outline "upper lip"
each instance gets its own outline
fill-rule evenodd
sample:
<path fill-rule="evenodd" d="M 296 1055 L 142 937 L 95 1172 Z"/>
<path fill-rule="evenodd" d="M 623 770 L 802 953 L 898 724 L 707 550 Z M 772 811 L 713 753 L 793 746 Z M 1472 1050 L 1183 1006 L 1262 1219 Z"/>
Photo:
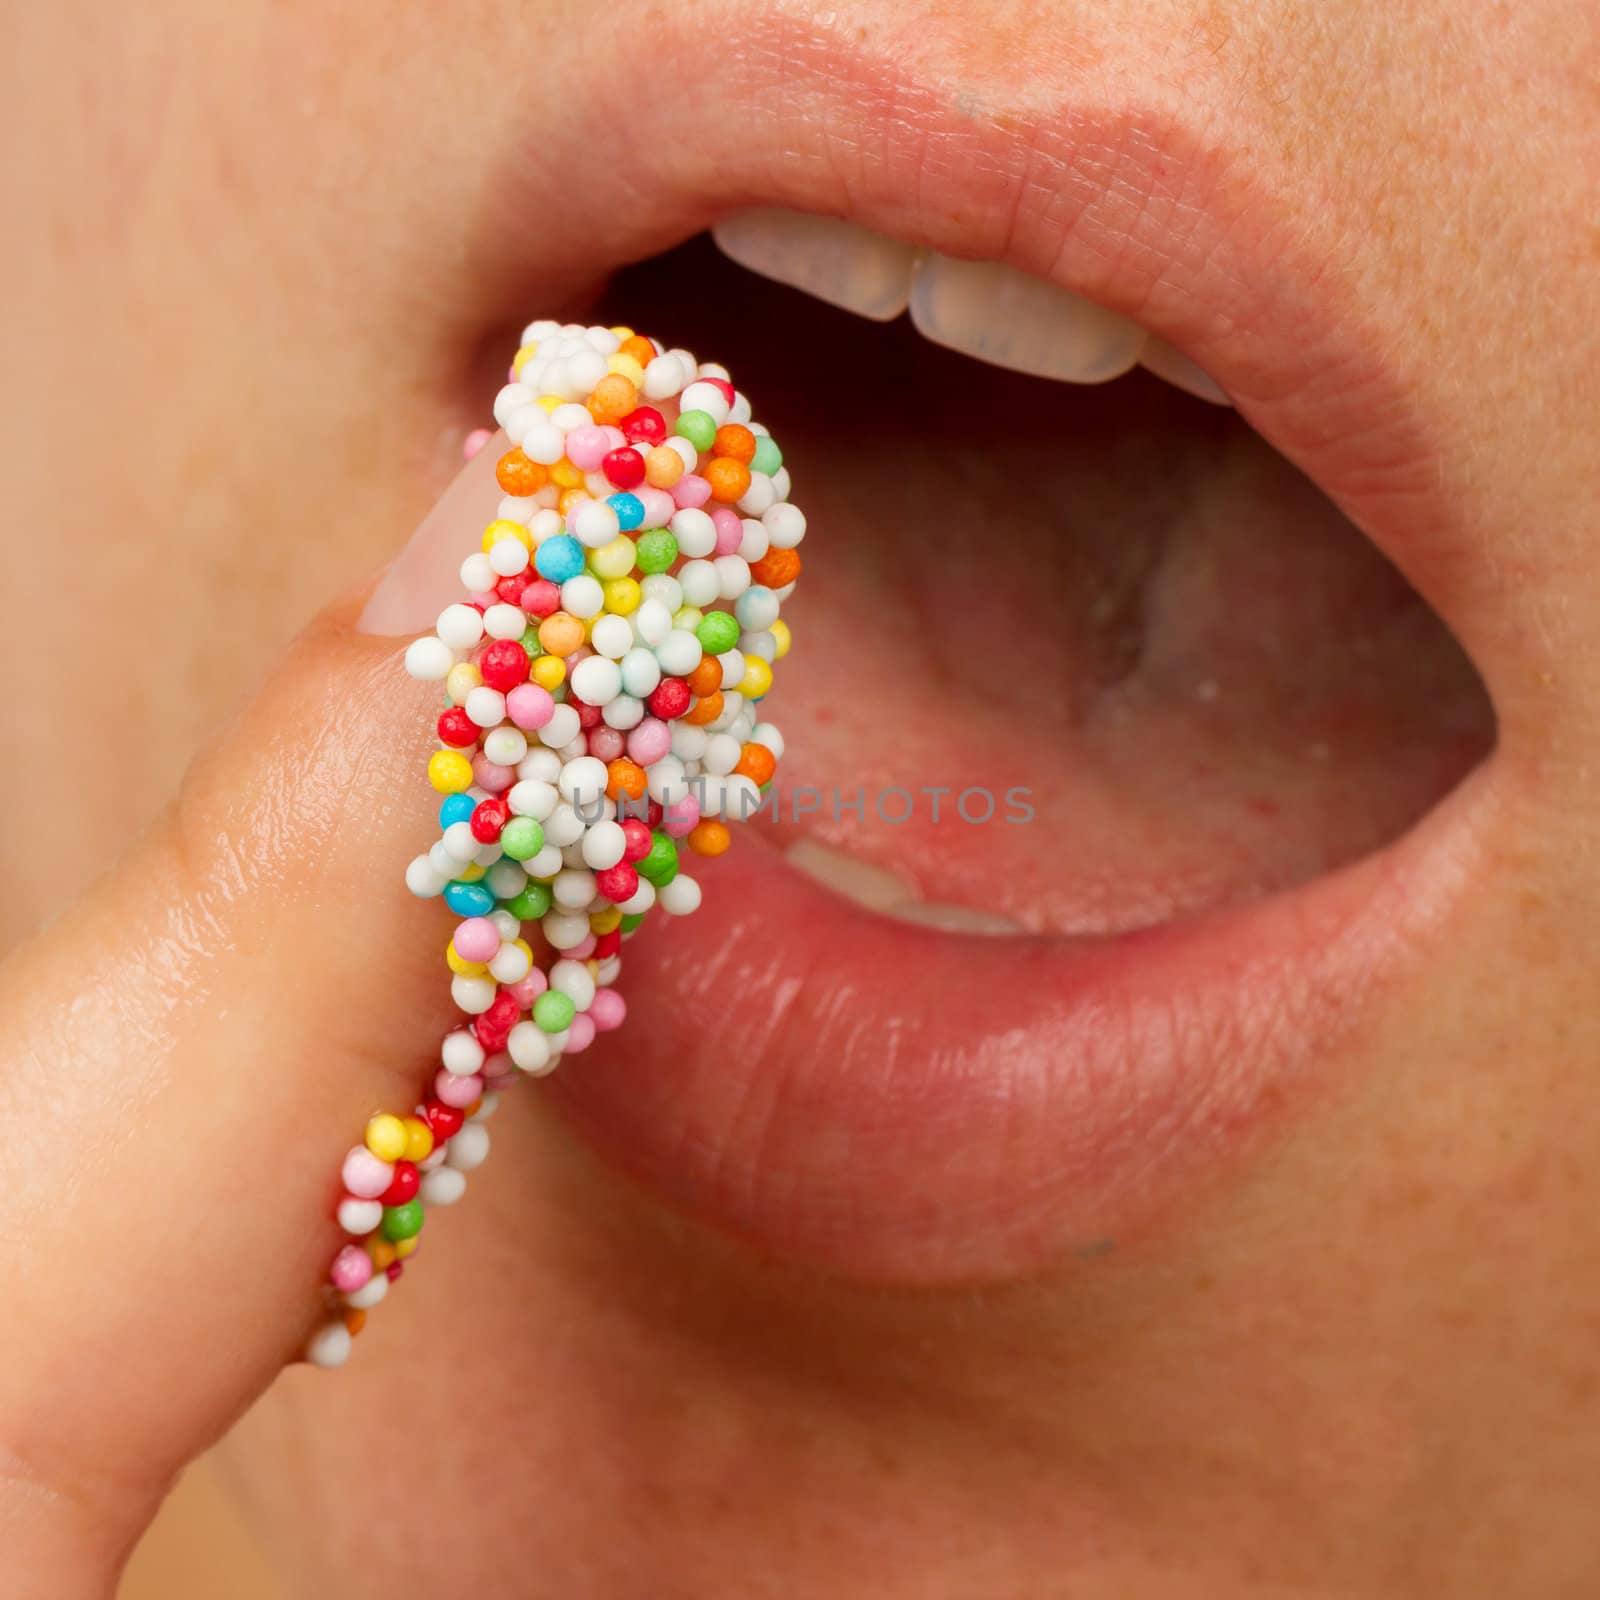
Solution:
<path fill-rule="evenodd" d="M 1120 1234 L 1288 1096 L 1363 1018 L 1374 995 L 1404 982 L 1449 912 L 1474 835 L 1480 784 L 1469 783 L 1396 844 L 1357 865 L 1257 905 L 1104 941 L 1006 940 L 983 946 L 876 922 L 744 846 L 712 876 L 700 920 L 676 937 L 633 944 L 624 977 L 641 1009 L 626 1062 L 575 1064 L 551 1089 L 617 1158 L 687 1202 L 764 1243 L 847 1270 L 924 1280 L 1011 1269 L 1077 1240 Z M 831 214 L 945 253 L 1001 260 L 1133 318 L 1217 376 L 1252 426 L 1315 480 L 1428 597 L 1445 584 L 1450 512 L 1435 468 L 1439 445 L 1411 405 L 1394 338 L 1343 275 L 1312 195 L 1285 192 L 1261 166 L 1245 127 L 1086 64 L 1054 86 L 1003 71 L 980 83 L 959 58 L 907 67 L 892 41 L 864 43 L 774 12 L 730 10 L 730 23 L 666 45 L 656 68 L 695 87 L 663 99 L 645 137 L 617 127 L 587 154 L 596 180 L 572 200 L 561 238 L 550 235 L 538 194 L 516 199 L 544 170 L 544 153 L 507 160 L 497 218 L 516 256 L 545 262 L 548 286 L 660 251 L 743 206 L 779 205 Z M 599 74 L 577 97 L 574 124 L 593 135 L 606 86 Z"/>

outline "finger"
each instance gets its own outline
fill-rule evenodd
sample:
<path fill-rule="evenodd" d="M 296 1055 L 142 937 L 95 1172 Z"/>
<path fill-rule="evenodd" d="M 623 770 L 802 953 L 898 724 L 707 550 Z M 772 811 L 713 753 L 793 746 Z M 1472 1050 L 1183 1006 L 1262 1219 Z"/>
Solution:
<path fill-rule="evenodd" d="M 339 603 L 306 630 L 260 696 L 189 773 L 169 814 L 116 873 L 0 969 L 0 1013 L 12 1021 L 0 1060 L 0 1276 L 7 1298 L 0 1379 L 0 1522 L 23 1592 L 72 1592 L 62 1573 L 106 1583 L 181 1466 L 218 1436 L 305 1342 L 340 1235 L 332 1217 L 341 1157 L 375 1110 L 415 1104 L 451 1014 L 437 913 L 406 894 L 404 862 L 433 826 L 429 789 L 417 780 L 430 751 L 429 690 L 397 670 L 401 634 L 425 625 L 439 605 L 436 551 L 459 551 L 497 504 L 491 453 L 464 471 L 374 597 L 364 632 L 359 599 Z"/>

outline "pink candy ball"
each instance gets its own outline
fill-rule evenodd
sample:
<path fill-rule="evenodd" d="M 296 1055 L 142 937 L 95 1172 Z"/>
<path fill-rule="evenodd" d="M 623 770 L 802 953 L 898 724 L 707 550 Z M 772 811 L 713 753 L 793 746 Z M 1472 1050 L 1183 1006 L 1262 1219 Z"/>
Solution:
<path fill-rule="evenodd" d="M 464 1109 L 474 1103 L 483 1093 L 484 1078 L 474 1075 L 458 1076 L 441 1068 L 434 1079 L 434 1094 L 445 1105 L 458 1109 Z"/>
<path fill-rule="evenodd" d="M 696 474 L 686 473 L 679 479 L 670 492 L 677 508 L 697 508 L 705 504 L 711 494 L 711 486 L 708 480 Z"/>
<path fill-rule="evenodd" d="M 531 1009 L 533 1002 L 548 988 L 548 980 L 545 973 L 537 967 L 533 967 L 526 977 L 515 983 L 503 986 L 501 992 L 509 994 L 516 1002 L 520 1009 L 525 1010 Z M 492 1063 L 486 1063 L 487 1070 Z"/>
<path fill-rule="evenodd" d="M 664 807 L 661 829 L 671 838 L 685 837 L 702 820 L 697 796 L 690 793 Z"/>
<path fill-rule="evenodd" d="M 501 943 L 498 929 L 488 917 L 473 917 L 458 923 L 453 940 L 456 953 L 467 962 L 487 962 L 498 953 Z"/>
<path fill-rule="evenodd" d="M 506 707 L 509 718 L 520 730 L 533 731 L 543 727 L 552 719 L 555 702 L 549 692 L 539 685 L 528 682 L 516 685 L 506 696 Z"/>
<path fill-rule="evenodd" d="M 608 763 L 622 755 L 625 747 L 624 735 L 618 730 L 602 725 L 591 730 L 588 735 L 588 751 L 591 756 Z"/>
<path fill-rule="evenodd" d="M 567 1042 L 564 1053 L 574 1053 L 586 1049 L 593 1041 L 596 1031 L 595 1026 L 587 1014 L 579 1013 L 569 1026 Z"/>
<path fill-rule="evenodd" d="M 393 1168 L 362 1145 L 353 1147 L 346 1155 L 341 1170 L 342 1181 L 348 1193 L 362 1199 L 379 1198 L 389 1187 L 393 1180 Z"/>
<path fill-rule="evenodd" d="M 665 527 L 669 522 L 676 508 L 672 495 L 665 490 L 653 487 L 642 487 L 634 491 L 645 511 L 641 526 L 646 529 Z"/>
<path fill-rule="evenodd" d="M 737 513 L 726 507 L 719 507 L 710 513 L 716 533 L 715 554 L 719 556 L 737 553 L 744 536 L 743 524 Z"/>
<path fill-rule="evenodd" d="M 590 1007 L 583 1015 L 589 1020 L 597 1031 L 606 1032 L 618 1028 L 626 1017 L 626 1005 L 622 995 L 616 989 L 600 988 L 596 992 Z"/>
<path fill-rule="evenodd" d="M 566 958 L 580 961 L 588 959 L 593 953 L 597 943 L 596 936 L 591 932 L 576 946 L 571 948 L 564 952 Z"/>
<path fill-rule="evenodd" d="M 612 447 L 607 432 L 604 428 L 592 425 L 577 427 L 565 435 L 566 457 L 580 470 L 586 473 L 598 470 L 605 455 Z"/>
<path fill-rule="evenodd" d="M 471 461 L 483 448 L 492 436 L 491 430 L 483 427 L 470 431 L 463 442 L 463 460 Z"/>
<path fill-rule="evenodd" d="M 490 762 L 480 749 L 472 760 L 472 768 L 475 782 L 490 794 L 501 794 L 516 781 L 516 772 L 514 768 Z"/>
<path fill-rule="evenodd" d="M 330 1280 L 335 1288 L 343 1293 L 350 1293 L 360 1289 L 372 1278 L 373 1264 L 367 1251 L 359 1245 L 350 1244 L 341 1248 L 334 1260 L 330 1272 Z"/>
<path fill-rule="evenodd" d="M 666 723 L 656 718 L 646 718 L 627 734 L 626 745 L 628 756 L 640 766 L 649 767 L 660 760 L 671 751 L 671 733 Z"/>

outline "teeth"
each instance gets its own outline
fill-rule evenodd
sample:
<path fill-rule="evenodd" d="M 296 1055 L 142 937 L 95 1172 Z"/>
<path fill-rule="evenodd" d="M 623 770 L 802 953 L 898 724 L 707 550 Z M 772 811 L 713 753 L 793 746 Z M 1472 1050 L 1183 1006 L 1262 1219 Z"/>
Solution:
<path fill-rule="evenodd" d="M 884 912 L 917 901 L 918 891 L 913 883 L 894 872 L 865 863 L 851 856 L 824 846 L 812 839 L 803 839 L 789 846 L 785 854 L 789 863 L 806 875 L 842 896 L 870 910 Z"/>
<path fill-rule="evenodd" d="M 1137 362 L 1148 336 L 1137 325 L 1086 300 L 999 263 L 962 261 L 930 252 L 917 271 L 910 302 L 911 319 L 926 338 L 990 363 L 1037 376 L 1078 383 L 1100 383 L 1123 374 Z"/>
<path fill-rule="evenodd" d="M 1140 364 L 1159 378 L 1201 399 L 1223 406 L 1231 405 L 1230 399 L 1215 379 L 1165 341 L 1151 335 L 1140 357 Z"/>
<path fill-rule="evenodd" d="M 872 865 L 808 838 L 793 843 L 784 854 L 793 867 L 853 903 L 903 922 L 963 934 L 989 936 L 1010 936 L 1027 932 L 1022 925 L 1003 915 L 950 904 L 921 901 L 916 886 L 898 873 Z"/>
<path fill-rule="evenodd" d="M 844 309 L 875 320 L 891 320 L 907 308 L 915 265 L 920 252 L 913 247 L 839 220 L 778 209 L 767 209 L 739 214 L 714 225 L 713 236 L 721 251 L 748 269 L 791 286 Z"/>
<path fill-rule="evenodd" d="M 1023 925 L 1003 915 L 950 904 L 918 901 L 906 903 L 887 909 L 886 914 L 897 920 L 954 933 L 999 937 L 1020 935 L 1027 932 Z"/>
<path fill-rule="evenodd" d="M 917 329 L 928 339 L 990 363 L 1042 377 L 1086 385 L 1118 377 L 1137 363 L 1178 388 L 1217 405 L 1232 403 L 1214 379 L 1164 341 L 1148 335 L 1136 325 L 1077 296 L 998 263 L 970 262 L 931 253 L 836 219 L 772 208 L 744 212 L 715 224 L 712 235 L 722 252 L 743 267 L 869 319 L 890 321 L 909 307 Z"/>

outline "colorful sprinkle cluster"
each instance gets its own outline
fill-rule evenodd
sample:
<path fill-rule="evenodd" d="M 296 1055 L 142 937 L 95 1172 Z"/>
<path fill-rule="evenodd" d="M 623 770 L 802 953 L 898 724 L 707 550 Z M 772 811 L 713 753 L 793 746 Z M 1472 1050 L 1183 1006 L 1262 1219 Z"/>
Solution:
<path fill-rule="evenodd" d="M 713 858 L 730 847 L 729 823 L 753 815 L 784 751 L 781 734 L 757 715 L 791 639 L 779 613 L 800 572 L 805 515 L 792 503 L 781 452 L 723 369 L 624 329 L 538 322 L 529 325 L 493 412 L 505 438 L 475 434 L 468 447 L 498 447 L 499 512 L 460 569 L 467 594 L 406 650 L 406 670 L 445 689 L 427 779 L 441 796 L 438 838 L 405 871 L 412 894 L 441 898 L 458 921 L 445 950 L 454 1002 L 467 1019 L 446 1034 L 427 1094 L 411 1114 L 377 1114 L 343 1162 L 338 1221 L 350 1236 L 329 1270 L 328 1313 L 307 1345 L 311 1362 L 336 1367 L 417 1246 L 428 1208 L 454 1202 L 488 1151 L 487 1122 L 501 1090 L 522 1075 L 540 1076 L 622 1022 L 621 945 L 654 907 L 679 916 L 699 907 L 701 888 L 681 867 L 682 850 Z"/>

